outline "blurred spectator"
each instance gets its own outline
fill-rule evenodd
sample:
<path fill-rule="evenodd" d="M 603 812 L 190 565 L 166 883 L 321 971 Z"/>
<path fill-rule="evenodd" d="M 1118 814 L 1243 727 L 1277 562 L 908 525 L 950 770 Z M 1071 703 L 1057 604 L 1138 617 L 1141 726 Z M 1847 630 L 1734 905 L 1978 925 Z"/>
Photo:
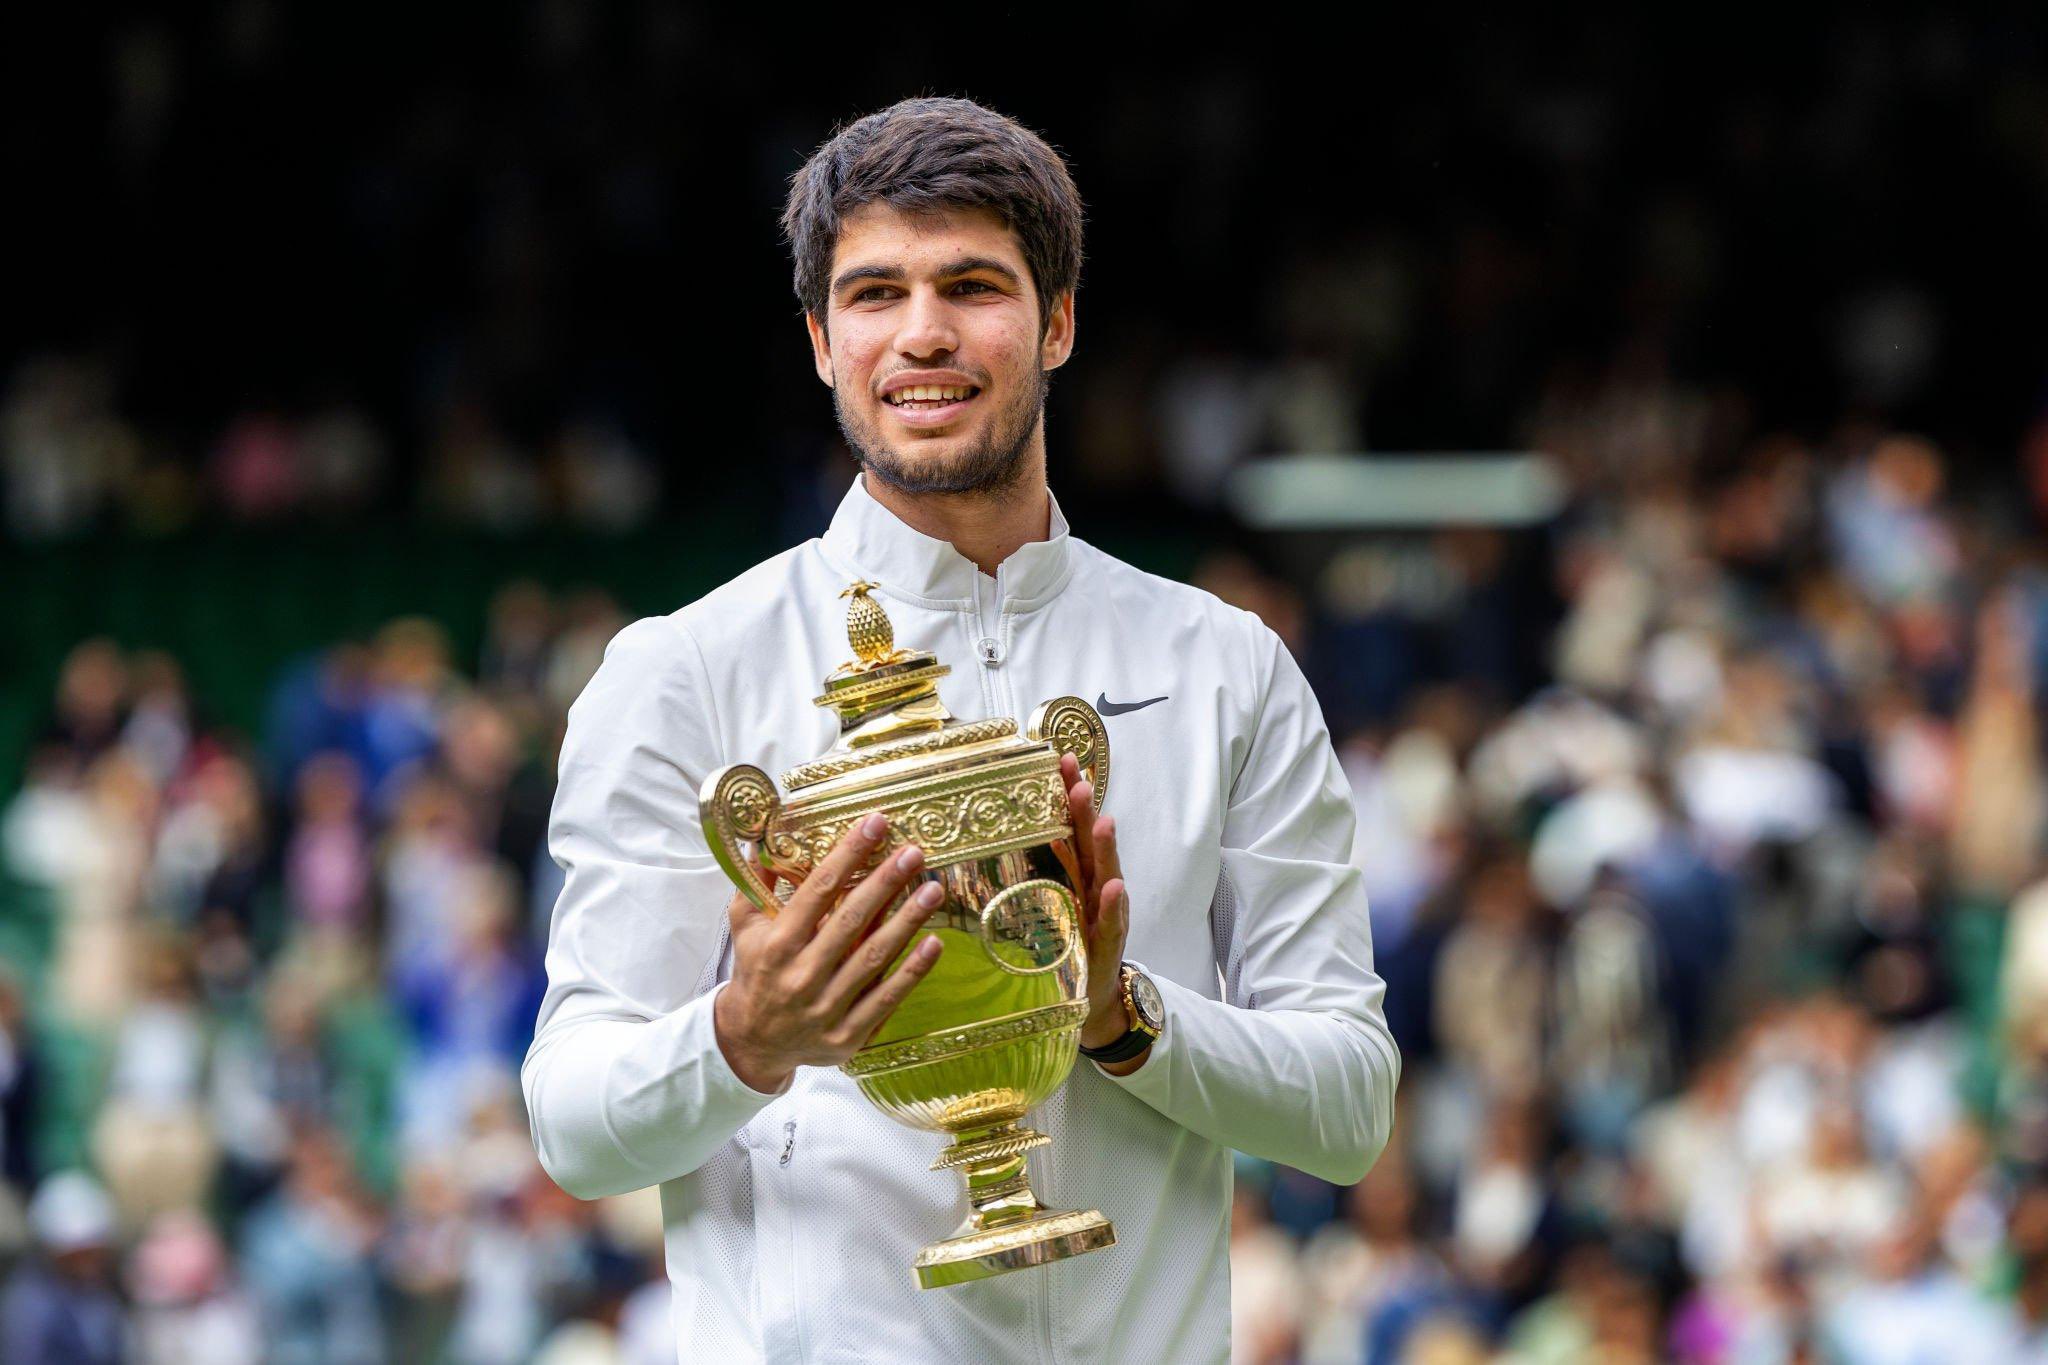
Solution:
<path fill-rule="evenodd" d="M 19 1219 L 20 1192 L 32 1188 L 37 1168 L 35 1127 L 45 1100 L 45 1068 L 29 1025 L 28 1008 L 20 984 L 13 971 L 0 964 L 0 1226 Z"/>
<path fill-rule="evenodd" d="M 197 994 L 188 947 L 182 941 L 161 935 L 143 950 L 140 992 L 118 1027 L 109 1079 L 93 1136 L 93 1152 L 127 1228 L 136 1231 L 158 1213 L 200 1208 L 207 1197 L 218 1153 L 217 1140 L 203 1102 L 209 1050 L 208 1023 Z"/>
<path fill-rule="evenodd" d="M 116 1229 L 112 1206 L 98 1185 L 80 1171 L 63 1171 L 49 1177 L 38 1188 L 27 1213 L 37 1255 L 12 1275 L 0 1300 L 0 1344 L 8 1361 L 25 1365 L 119 1365 L 128 1358 L 130 1335 L 123 1305 L 112 1285 Z"/>
<path fill-rule="evenodd" d="M 110 641 L 95 638 L 75 646 L 63 664 L 52 714 L 35 747 L 63 770 L 79 774 L 118 741 L 129 687 L 126 664 L 117 647 Z"/>
<path fill-rule="evenodd" d="M 362 781 L 354 761 L 345 753 L 330 751 L 311 756 L 298 772 L 295 828 L 286 851 L 285 888 L 296 917 L 307 926 L 348 936 L 367 928 L 372 867 L 362 807 Z"/>
<path fill-rule="evenodd" d="M 1230 1229 L 1232 1359 L 1254 1365 L 1277 1365 L 1295 1358 L 1301 1326 L 1302 1294 L 1292 1246 L 1285 1234 L 1266 1220 L 1264 1192 L 1251 1180 L 1240 1178 L 1235 1186 Z"/>
<path fill-rule="evenodd" d="M 266 983 L 257 1020 L 239 1020 L 218 1034 L 211 1053 L 209 1104 L 212 1131 L 218 1135 L 223 1151 L 224 1198 L 238 1214 L 275 1186 L 296 1135 L 323 1127 L 330 1123 L 341 1078 L 322 1031 L 326 991 L 312 970 L 280 965 Z"/>
<path fill-rule="evenodd" d="M 130 1267 L 131 1292 L 135 1306 L 135 1358 L 139 1365 L 181 1365 L 202 1361 L 210 1365 L 255 1365 L 266 1357 L 255 1308 L 234 1285 L 226 1251 L 211 1225 L 193 1211 L 164 1214 L 153 1223 L 138 1245 Z"/>
<path fill-rule="evenodd" d="M 456 1137 L 479 1097 L 495 1094 L 516 1076 L 530 1038 L 546 980 L 538 961 L 523 941 L 516 879 L 503 867 L 478 863 L 467 870 L 455 892 L 454 919 L 443 942 L 424 941 L 393 965 L 392 993 L 409 1023 L 414 1046 L 405 1071 L 406 1140 L 415 1148 L 443 1148 Z"/>
<path fill-rule="evenodd" d="M 370 1365 L 389 1359 L 371 1254 L 381 1232 L 378 1215 L 358 1186 L 341 1147 L 330 1132 L 314 1128 L 295 1138 L 285 1180 L 279 1191 L 252 1212 L 244 1227 L 242 1256 L 261 1315 L 269 1360 L 286 1365 Z"/>
<path fill-rule="evenodd" d="M 140 443 L 133 429 L 112 412 L 113 386 L 103 367 L 81 360 L 44 357 L 23 365 L 13 376 L 0 403 L 0 492 L 4 492 L 9 533 L 32 542 L 74 533 L 88 525 L 102 513 L 118 488 L 133 475 L 140 460 Z"/>

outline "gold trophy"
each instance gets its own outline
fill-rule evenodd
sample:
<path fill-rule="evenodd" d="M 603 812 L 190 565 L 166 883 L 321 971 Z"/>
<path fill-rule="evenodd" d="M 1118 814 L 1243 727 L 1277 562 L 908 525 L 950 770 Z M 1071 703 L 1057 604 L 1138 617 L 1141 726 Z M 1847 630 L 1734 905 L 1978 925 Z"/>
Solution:
<path fill-rule="evenodd" d="M 736 763 L 710 774 L 700 792 L 702 823 L 713 855 L 744 894 L 771 915 L 781 904 L 742 854 L 742 840 L 778 875 L 783 898 L 860 817 L 880 809 L 890 820 L 883 859 L 906 842 L 917 842 L 926 857 L 918 881 L 938 881 L 947 897 L 925 924 L 946 946 L 930 973 L 844 1068 L 870 1100 L 901 1123 L 954 1137 L 932 1168 L 961 1170 L 971 1211 L 952 1236 L 924 1247 L 913 1266 L 920 1288 L 949 1285 L 1052 1262 L 1115 1243 L 1113 1225 L 1100 1213 L 1047 1210 L 1030 1189 L 1024 1153 L 1050 1139 L 1019 1121 L 1067 1078 L 1088 1006 L 1079 899 L 1084 894 L 1059 758 L 1072 753 L 1101 804 L 1109 773 L 1108 734 L 1097 712 L 1079 697 L 1061 697 L 1038 706 L 1022 736 L 1011 718 L 964 722 L 951 718 L 937 695 L 937 680 L 951 671 L 930 653 L 901 650 L 869 582 L 847 588 L 847 634 L 856 657 L 833 673 L 815 703 L 838 713 L 842 734 L 829 752 L 784 774 L 785 801 L 762 768 Z"/>

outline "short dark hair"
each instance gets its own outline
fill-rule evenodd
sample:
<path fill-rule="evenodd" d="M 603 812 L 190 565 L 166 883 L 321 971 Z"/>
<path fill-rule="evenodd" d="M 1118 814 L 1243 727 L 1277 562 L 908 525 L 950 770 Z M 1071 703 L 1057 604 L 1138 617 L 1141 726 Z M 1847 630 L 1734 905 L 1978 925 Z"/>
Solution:
<path fill-rule="evenodd" d="M 984 208 L 994 211 L 1018 238 L 1038 296 L 1042 338 L 1059 295 L 1078 287 L 1082 256 L 1083 204 L 1062 158 L 1038 134 L 972 100 L 918 96 L 839 127 L 793 176 L 780 224 L 794 256 L 794 289 L 805 310 L 825 325 L 832 255 L 844 215 L 876 201 L 913 214 L 960 208 Z"/>

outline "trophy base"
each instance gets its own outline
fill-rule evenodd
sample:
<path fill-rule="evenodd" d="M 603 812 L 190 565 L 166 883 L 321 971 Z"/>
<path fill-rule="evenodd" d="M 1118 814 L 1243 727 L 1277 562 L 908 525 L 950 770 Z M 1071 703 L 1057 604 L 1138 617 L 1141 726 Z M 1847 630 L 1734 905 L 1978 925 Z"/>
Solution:
<path fill-rule="evenodd" d="M 943 1287 L 1046 1264 L 1114 1244 L 1113 1226 L 1099 1211 L 1073 1212 L 1045 1209 L 1030 1188 L 1024 1153 L 1050 1140 L 1043 1134 L 1010 1120 L 957 1133 L 955 1141 L 934 1163 L 934 1169 L 959 1169 L 966 1182 L 970 1213 L 951 1238 L 926 1246 L 913 1263 L 919 1288 Z"/>
<path fill-rule="evenodd" d="M 1044 1265 L 1115 1244 L 1116 1238 L 1111 1222 L 1098 1211 L 1064 1212 L 1045 1210 L 1025 1220 L 986 1230 L 974 1231 L 926 1246 L 913 1263 L 919 1288 L 935 1288 L 982 1279 L 1020 1269 Z"/>

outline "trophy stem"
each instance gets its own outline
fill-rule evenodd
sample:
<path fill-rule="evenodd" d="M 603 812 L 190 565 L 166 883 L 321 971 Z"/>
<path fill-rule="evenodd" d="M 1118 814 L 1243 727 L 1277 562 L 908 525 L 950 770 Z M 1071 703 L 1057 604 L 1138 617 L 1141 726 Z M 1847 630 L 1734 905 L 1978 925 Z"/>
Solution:
<path fill-rule="evenodd" d="M 1045 1209 L 1030 1187 L 1024 1153 L 1051 1140 L 1044 1134 L 1011 1121 L 961 1132 L 934 1163 L 934 1169 L 958 1168 L 965 1179 L 970 1212 L 954 1236 L 923 1248 L 914 1265 L 921 1289 L 966 1282 L 1058 1260 L 1115 1244 L 1113 1225 L 1098 1211 L 1066 1212 Z"/>

